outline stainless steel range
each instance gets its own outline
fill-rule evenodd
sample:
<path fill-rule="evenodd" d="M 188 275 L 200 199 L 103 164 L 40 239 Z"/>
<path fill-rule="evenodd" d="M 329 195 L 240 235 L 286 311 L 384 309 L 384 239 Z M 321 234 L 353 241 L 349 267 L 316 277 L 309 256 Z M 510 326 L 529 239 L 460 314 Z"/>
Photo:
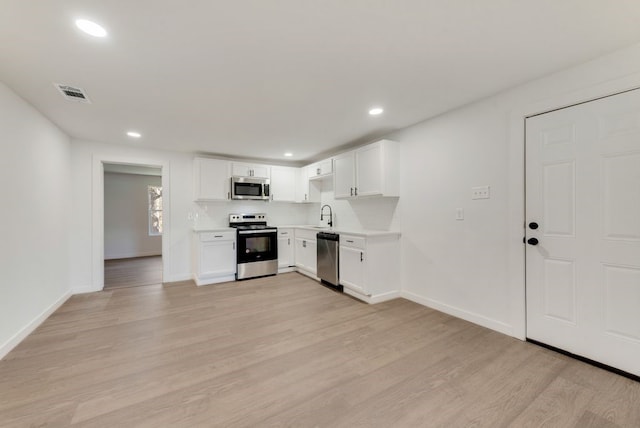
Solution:
<path fill-rule="evenodd" d="M 267 225 L 266 214 L 260 213 L 258 214 L 230 214 L 229 219 L 229 226 L 237 229 L 237 269 L 236 278 L 238 280 L 277 274 L 278 266 L 277 253 L 277 227 L 272 227 Z"/>

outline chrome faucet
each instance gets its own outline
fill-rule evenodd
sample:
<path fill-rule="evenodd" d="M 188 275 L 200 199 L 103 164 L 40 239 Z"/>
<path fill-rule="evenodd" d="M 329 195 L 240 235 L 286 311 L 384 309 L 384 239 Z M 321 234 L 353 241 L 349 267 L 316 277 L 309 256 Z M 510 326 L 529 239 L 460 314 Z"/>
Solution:
<path fill-rule="evenodd" d="M 321 207 L 321 213 L 320 220 L 322 221 L 324 217 L 324 213 L 323 212 L 325 207 L 328 207 L 329 209 L 329 220 L 327 224 L 331 227 L 333 226 L 332 215 L 332 209 L 330 205 L 329 205 L 326 204 Z"/>

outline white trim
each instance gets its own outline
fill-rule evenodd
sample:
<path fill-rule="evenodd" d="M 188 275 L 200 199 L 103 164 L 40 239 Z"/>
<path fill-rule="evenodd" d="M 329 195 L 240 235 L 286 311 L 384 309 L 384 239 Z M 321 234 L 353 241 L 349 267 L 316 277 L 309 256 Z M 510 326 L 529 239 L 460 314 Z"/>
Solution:
<path fill-rule="evenodd" d="M 526 305 L 525 248 L 522 240 L 525 235 L 525 184 L 524 180 L 525 164 L 525 118 L 534 115 L 569 106 L 622 92 L 640 87 L 640 73 L 634 73 L 624 77 L 602 82 L 597 82 L 577 90 L 540 101 L 523 105 L 513 109 L 509 119 L 509 172 L 508 207 L 510 215 L 509 230 L 509 257 L 508 278 L 510 286 L 510 304 L 511 310 L 512 336 L 522 340 L 526 340 Z"/>
<path fill-rule="evenodd" d="M 82 287 L 74 287 L 71 291 L 72 295 L 91 293 L 95 292 L 102 291 L 102 289 L 96 289 L 92 286 L 86 286 Z"/>
<path fill-rule="evenodd" d="M 320 278 L 318 277 L 313 273 L 304 269 L 299 267 L 295 267 L 295 271 L 301 274 L 320 282 Z"/>
<path fill-rule="evenodd" d="M 481 315 L 472 312 L 466 311 L 432 299 L 425 298 L 416 294 L 407 291 L 403 291 L 400 293 L 403 298 L 453 316 L 496 331 L 507 335 L 514 336 L 514 330 L 512 326 L 497 320 Z"/>
<path fill-rule="evenodd" d="M 3 358 L 21 342 L 48 318 L 52 314 L 70 298 L 72 294 L 71 290 L 64 292 L 64 294 L 39 315 L 20 330 L 6 342 L 0 346 L 0 360 Z"/>
<path fill-rule="evenodd" d="M 364 295 L 354 291 L 348 288 L 343 286 L 343 293 L 351 296 L 355 298 L 363 301 L 369 304 L 376 304 L 391 300 L 402 297 L 400 290 L 391 291 L 376 295 L 372 296 Z"/>
<path fill-rule="evenodd" d="M 199 279 L 195 274 L 188 279 L 192 279 L 197 286 L 203 286 L 220 283 L 227 282 L 236 282 L 235 274 L 217 277 L 215 278 Z"/>
<path fill-rule="evenodd" d="M 172 263 L 170 248 L 171 234 L 170 162 L 152 158 L 139 158 L 128 156 L 121 156 L 94 154 L 92 165 L 92 251 L 91 288 L 85 287 L 81 290 L 101 291 L 104 287 L 104 163 L 147 166 L 161 168 L 161 184 L 163 188 L 163 224 L 162 245 L 163 267 L 163 278 L 171 278 L 169 268 Z"/>

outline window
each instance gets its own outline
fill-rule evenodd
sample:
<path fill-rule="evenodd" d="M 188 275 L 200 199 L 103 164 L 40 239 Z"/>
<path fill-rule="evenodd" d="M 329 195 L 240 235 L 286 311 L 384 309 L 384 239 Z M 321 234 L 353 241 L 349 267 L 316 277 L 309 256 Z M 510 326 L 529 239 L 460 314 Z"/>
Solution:
<path fill-rule="evenodd" d="M 149 235 L 152 236 L 157 236 L 162 234 L 163 230 L 163 219 L 162 212 L 163 208 L 162 197 L 162 186 L 152 186 L 148 186 L 148 191 Z"/>

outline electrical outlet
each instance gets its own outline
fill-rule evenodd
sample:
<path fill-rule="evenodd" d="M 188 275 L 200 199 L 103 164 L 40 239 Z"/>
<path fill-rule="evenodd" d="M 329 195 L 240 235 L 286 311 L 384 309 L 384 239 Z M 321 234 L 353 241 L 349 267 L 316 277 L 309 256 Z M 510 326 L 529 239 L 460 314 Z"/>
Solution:
<path fill-rule="evenodd" d="M 490 187 L 488 186 L 480 186 L 476 187 L 472 187 L 472 192 L 471 199 L 475 200 L 476 199 L 489 199 L 490 197 Z"/>

